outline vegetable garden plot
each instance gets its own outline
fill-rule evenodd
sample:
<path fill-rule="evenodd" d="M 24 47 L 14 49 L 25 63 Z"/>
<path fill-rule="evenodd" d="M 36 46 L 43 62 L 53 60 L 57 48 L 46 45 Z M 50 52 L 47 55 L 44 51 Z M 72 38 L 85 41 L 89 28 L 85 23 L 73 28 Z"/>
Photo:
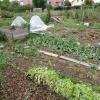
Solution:
<path fill-rule="evenodd" d="M 56 71 L 45 68 L 36 68 L 32 67 L 34 68 L 29 69 L 27 73 L 25 74 L 32 79 L 34 83 L 35 82 L 38 84 L 43 84 L 43 85 L 47 84 L 51 90 L 53 90 L 58 93 L 59 93 L 65 97 L 69 100 L 76 100 L 80 99 L 79 100 L 83 99 L 88 100 L 95 100 L 93 99 L 98 100 L 100 100 L 100 94 L 93 92 L 92 88 L 87 86 L 86 85 L 81 83 L 73 84 L 74 83 L 70 81 L 72 80 L 65 78 L 60 78 L 60 76 Z"/>
<path fill-rule="evenodd" d="M 36 35 L 36 36 L 34 35 L 30 40 L 30 44 L 31 44 L 37 47 L 41 48 L 41 47 L 50 51 L 52 50 L 57 52 L 62 53 L 65 55 L 67 54 L 73 56 L 75 58 L 85 61 L 90 62 L 94 62 L 96 64 L 100 64 L 100 58 L 99 60 L 100 54 L 100 50 L 99 45 L 95 50 L 95 47 L 93 47 L 89 44 L 80 44 L 80 43 L 77 39 L 70 37 L 55 37 L 47 35 L 41 35 L 43 36 Z"/>

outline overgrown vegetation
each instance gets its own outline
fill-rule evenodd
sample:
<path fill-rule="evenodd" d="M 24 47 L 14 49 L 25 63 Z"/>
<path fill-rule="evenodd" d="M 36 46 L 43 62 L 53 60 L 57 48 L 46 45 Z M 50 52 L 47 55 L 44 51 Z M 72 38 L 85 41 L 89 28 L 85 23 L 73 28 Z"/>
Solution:
<path fill-rule="evenodd" d="M 73 9 L 67 10 L 66 9 L 64 13 L 65 17 L 79 20 L 80 21 L 85 21 L 92 20 L 90 21 L 95 20 L 100 20 L 99 7 L 95 8 L 91 7 L 85 7 L 78 9 Z"/>
<path fill-rule="evenodd" d="M 1 10 L 0 14 L 1 18 L 10 18 L 14 17 L 14 13 L 9 11 L 3 10 Z"/>
<path fill-rule="evenodd" d="M 52 70 L 45 68 L 41 67 L 43 68 L 36 68 L 32 67 L 34 68 L 29 69 L 29 71 L 25 74 L 29 77 L 35 82 L 38 84 L 47 85 L 48 85 L 50 89 L 55 91 L 55 92 L 59 93 L 65 97 L 69 100 L 100 100 L 100 94 L 97 93 L 92 90 L 92 88 L 82 83 L 79 84 L 79 83 L 74 84 L 70 79 L 65 78 L 61 78 L 59 74 L 53 70 Z"/>
<path fill-rule="evenodd" d="M 42 8 L 43 11 L 46 7 L 46 1 L 44 0 L 33 0 L 33 3 L 36 8 Z"/>
<path fill-rule="evenodd" d="M 15 1 L 11 2 L 5 0 L 1 2 L 0 3 L 0 9 L 3 10 L 9 11 L 12 12 L 22 12 L 28 10 L 33 10 L 34 6 L 33 8 L 33 5 L 25 5 L 21 6 L 18 2 Z M 14 6 L 14 10 L 13 8 Z"/>

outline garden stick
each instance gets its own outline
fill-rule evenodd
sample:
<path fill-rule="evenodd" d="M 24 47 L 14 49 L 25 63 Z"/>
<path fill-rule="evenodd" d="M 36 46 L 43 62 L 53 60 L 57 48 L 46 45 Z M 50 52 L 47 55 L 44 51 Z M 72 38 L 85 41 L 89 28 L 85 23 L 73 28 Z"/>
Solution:
<path fill-rule="evenodd" d="M 44 54 L 47 55 L 54 57 L 58 57 L 58 55 L 53 53 L 48 52 L 40 50 L 39 51 L 39 52 Z"/>

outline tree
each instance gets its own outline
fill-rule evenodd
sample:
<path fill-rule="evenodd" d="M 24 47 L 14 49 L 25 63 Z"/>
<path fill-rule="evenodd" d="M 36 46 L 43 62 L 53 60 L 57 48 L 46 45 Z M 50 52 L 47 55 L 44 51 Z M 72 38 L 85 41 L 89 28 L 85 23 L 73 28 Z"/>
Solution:
<path fill-rule="evenodd" d="M 33 3 L 36 8 L 42 8 L 44 10 L 46 6 L 46 0 L 33 0 Z"/>

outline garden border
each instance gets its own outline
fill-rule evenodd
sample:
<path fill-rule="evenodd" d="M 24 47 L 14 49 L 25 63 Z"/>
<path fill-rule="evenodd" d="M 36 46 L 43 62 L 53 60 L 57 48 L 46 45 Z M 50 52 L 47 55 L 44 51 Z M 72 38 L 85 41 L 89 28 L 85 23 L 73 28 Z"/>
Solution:
<path fill-rule="evenodd" d="M 62 55 L 54 54 L 54 53 L 41 50 L 38 50 L 39 53 L 43 53 L 43 54 L 57 58 L 58 58 L 69 61 L 79 64 L 84 66 L 89 67 L 92 65 L 96 65 L 95 64 L 83 62 L 72 58 L 67 57 Z M 97 69 L 100 70 L 100 66 L 98 65 L 97 64 Z"/>

